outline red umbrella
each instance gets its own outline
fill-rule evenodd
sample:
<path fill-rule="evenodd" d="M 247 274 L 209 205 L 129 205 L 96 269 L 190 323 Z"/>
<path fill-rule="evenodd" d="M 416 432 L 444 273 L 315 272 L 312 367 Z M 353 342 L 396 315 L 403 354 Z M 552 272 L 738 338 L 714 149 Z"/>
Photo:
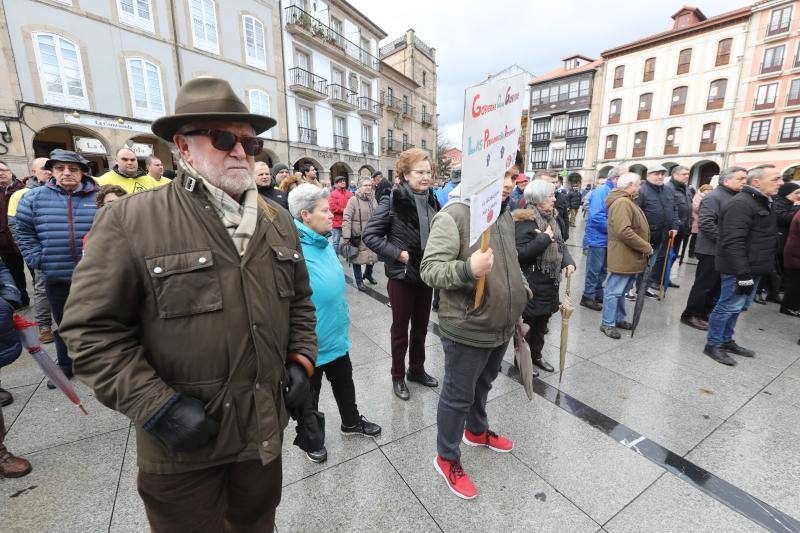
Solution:
<path fill-rule="evenodd" d="M 54 362 L 47 353 L 41 348 L 36 330 L 37 323 L 27 321 L 21 316 L 15 313 L 13 317 L 14 328 L 17 332 L 23 345 L 37 363 L 45 375 L 76 405 L 80 408 L 83 413 L 88 415 L 75 389 L 58 366 Z"/>

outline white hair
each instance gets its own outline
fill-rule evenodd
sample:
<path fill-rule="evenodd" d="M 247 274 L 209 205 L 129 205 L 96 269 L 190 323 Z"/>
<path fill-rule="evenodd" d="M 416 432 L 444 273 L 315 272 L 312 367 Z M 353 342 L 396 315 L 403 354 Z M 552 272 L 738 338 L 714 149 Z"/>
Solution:
<path fill-rule="evenodd" d="M 290 214 L 298 220 L 301 220 L 301 211 L 305 210 L 312 213 L 320 200 L 329 198 L 330 194 L 329 190 L 307 183 L 299 185 L 290 191 L 288 197 L 288 205 Z"/>
<path fill-rule="evenodd" d="M 617 188 L 624 190 L 630 185 L 637 182 L 641 181 L 641 177 L 638 173 L 628 172 L 621 175 L 618 179 L 617 184 Z"/>
<path fill-rule="evenodd" d="M 537 178 L 532 181 L 525 187 L 523 195 L 526 203 L 536 205 L 541 204 L 555 191 L 555 184 L 541 178 Z"/>

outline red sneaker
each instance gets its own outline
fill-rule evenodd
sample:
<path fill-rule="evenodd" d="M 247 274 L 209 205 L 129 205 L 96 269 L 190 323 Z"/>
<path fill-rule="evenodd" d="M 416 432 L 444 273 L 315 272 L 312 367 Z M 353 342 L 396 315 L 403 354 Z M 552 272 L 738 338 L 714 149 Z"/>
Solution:
<path fill-rule="evenodd" d="M 465 429 L 462 441 L 469 446 L 485 446 L 496 452 L 503 453 L 507 453 L 513 450 L 513 442 L 501 435 L 499 435 L 489 430 L 482 434 L 475 434 L 466 429 Z"/>
<path fill-rule="evenodd" d="M 474 499 L 477 495 L 477 491 L 474 485 L 471 481 L 459 462 L 451 462 L 443 459 L 437 455 L 434 460 L 434 467 L 445 479 L 451 491 L 456 495 L 464 499 Z"/>

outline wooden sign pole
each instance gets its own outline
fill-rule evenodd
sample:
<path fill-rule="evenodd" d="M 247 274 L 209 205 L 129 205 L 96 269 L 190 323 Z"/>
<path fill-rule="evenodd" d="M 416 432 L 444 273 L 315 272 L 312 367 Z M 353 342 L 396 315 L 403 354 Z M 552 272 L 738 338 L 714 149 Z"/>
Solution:
<path fill-rule="evenodd" d="M 485 276 L 481 276 L 477 282 L 474 309 L 478 308 L 482 302 L 485 284 Z M 489 242 L 490 238 L 491 228 L 487 228 L 482 234 L 480 251 L 484 252 L 489 248 Z"/>

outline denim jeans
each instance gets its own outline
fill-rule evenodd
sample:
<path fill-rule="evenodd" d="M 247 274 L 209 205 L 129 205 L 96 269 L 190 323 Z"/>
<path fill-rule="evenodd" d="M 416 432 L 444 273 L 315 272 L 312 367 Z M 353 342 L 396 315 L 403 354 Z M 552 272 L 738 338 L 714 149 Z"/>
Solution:
<path fill-rule="evenodd" d="M 598 301 L 602 301 L 604 297 L 603 290 L 603 283 L 607 275 L 607 248 L 603 247 L 587 247 L 585 283 L 583 295 L 586 299 Z"/>
<path fill-rule="evenodd" d="M 624 296 L 630 289 L 635 279 L 635 275 L 629 275 L 609 273 L 606 283 L 604 295 L 604 301 L 602 313 L 602 325 L 614 327 L 616 323 L 624 321 L 626 317 L 626 311 L 625 307 L 626 301 Z"/>
<path fill-rule="evenodd" d="M 339 252 L 339 245 L 341 238 L 342 234 L 342 230 L 340 226 L 340 228 L 332 228 L 332 243 L 334 250 L 338 255 Z"/>
<path fill-rule="evenodd" d="M 747 310 L 752 303 L 757 291 L 753 289 L 749 295 L 737 294 L 737 280 L 735 275 L 722 274 L 720 296 L 708 320 L 707 344 L 711 346 L 719 346 L 732 341 L 735 327 L 739 316 L 741 312 Z M 754 281 L 754 288 L 758 286 L 759 277 L 755 276 Z"/>
<path fill-rule="evenodd" d="M 363 283 L 363 278 L 372 278 L 373 269 L 373 265 L 364 265 L 364 271 L 362 276 L 362 265 L 356 264 L 352 264 L 352 268 L 355 280 L 357 284 Z"/>

